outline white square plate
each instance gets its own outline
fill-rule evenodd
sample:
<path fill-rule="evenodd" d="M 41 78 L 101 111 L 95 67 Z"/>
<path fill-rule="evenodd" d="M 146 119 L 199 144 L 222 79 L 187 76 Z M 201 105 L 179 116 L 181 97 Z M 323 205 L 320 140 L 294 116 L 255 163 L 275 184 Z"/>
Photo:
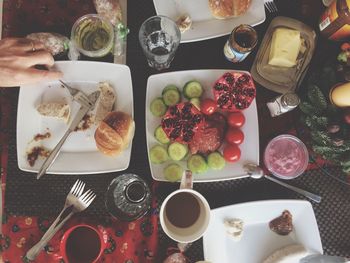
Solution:
<path fill-rule="evenodd" d="M 264 2 L 263 0 L 252 0 L 251 5 L 245 14 L 236 18 L 224 19 L 217 19 L 213 17 L 209 8 L 208 0 L 153 0 L 157 15 L 164 15 L 176 21 L 181 16 L 187 14 L 192 18 L 192 25 L 189 30 L 181 34 L 181 43 L 205 40 L 229 34 L 237 26 L 241 24 L 248 24 L 252 26 L 255 26 L 264 22 L 266 17 L 265 15 Z"/>
<path fill-rule="evenodd" d="M 221 70 L 195 70 L 164 73 L 150 76 L 147 83 L 146 106 L 146 131 L 148 152 L 154 145 L 159 144 L 154 136 L 154 131 L 161 122 L 161 118 L 155 117 L 150 111 L 150 105 L 153 99 L 160 97 L 165 86 L 169 84 L 173 84 L 182 89 L 185 83 L 192 80 L 197 80 L 202 84 L 204 91 L 203 98 L 212 98 L 212 88 L 216 80 L 226 72 L 233 70 L 219 69 Z M 242 128 L 245 136 L 244 142 L 239 146 L 241 150 L 241 157 L 239 161 L 235 163 L 227 163 L 224 169 L 219 171 L 209 170 L 205 173 L 201 174 L 194 174 L 194 182 L 204 182 L 228 180 L 240 178 L 246 175 L 243 169 L 243 163 L 250 162 L 259 165 L 259 135 L 256 103 L 255 98 L 248 109 L 242 111 L 246 118 L 246 122 Z M 165 167 L 175 161 L 168 161 L 162 164 L 152 164 L 149 159 L 152 176 L 155 180 L 162 181 L 166 181 L 163 175 L 163 171 Z M 180 161 L 179 163 L 186 170 L 186 161 Z"/>
<path fill-rule="evenodd" d="M 300 200 L 271 200 L 265 201 L 250 202 L 228 206 L 212 210 L 211 219 L 209 226 L 203 238 L 204 259 L 214 263 L 260 263 L 276 250 L 288 245 L 295 244 L 301 244 L 309 251 L 317 253 L 323 253 L 322 245 L 316 220 L 312 206 L 309 202 Z M 294 230 L 288 236 L 280 236 L 270 230 L 268 222 L 281 215 L 286 208 L 292 214 Z M 226 234 L 226 230 L 224 226 L 224 220 L 227 218 L 238 218 L 244 221 L 242 240 L 238 241 L 234 241 L 231 237 Z"/>
<path fill-rule="evenodd" d="M 79 107 L 77 102 L 72 102 L 68 91 L 63 88 L 58 81 L 44 82 L 33 85 L 25 85 L 20 88 L 17 118 L 17 146 L 18 166 L 22 171 L 37 172 L 40 168 L 45 158 L 40 157 L 32 168 L 28 163 L 26 153 L 30 148 L 30 143 L 34 136 L 39 133 L 43 134 L 48 131 L 51 133 L 51 138 L 40 141 L 40 144 L 47 149 L 53 149 L 68 128 L 68 125 L 62 121 L 42 116 L 37 112 L 36 107 L 41 101 L 54 96 L 62 96 L 70 103 L 72 111 L 71 116 L 71 120 Z M 82 174 L 103 173 L 124 170 L 128 168 L 131 154 L 131 142 L 128 148 L 116 157 L 109 157 L 99 152 L 95 144 L 94 133 L 96 126 L 94 126 L 85 131 L 73 132 L 68 138 L 64 144 L 59 155 L 51 167 L 49 168 L 48 173 L 59 174 Z M 64 74 L 63 80 L 75 88 L 80 89 L 88 94 L 96 90 L 98 82 L 105 81 L 111 84 L 115 91 L 116 97 L 115 109 L 130 114 L 133 118 L 133 96 L 130 70 L 127 66 L 123 65 L 108 63 L 81 61 L 65 61 L 55 63 L 55 68 L 63 72 Z"/>

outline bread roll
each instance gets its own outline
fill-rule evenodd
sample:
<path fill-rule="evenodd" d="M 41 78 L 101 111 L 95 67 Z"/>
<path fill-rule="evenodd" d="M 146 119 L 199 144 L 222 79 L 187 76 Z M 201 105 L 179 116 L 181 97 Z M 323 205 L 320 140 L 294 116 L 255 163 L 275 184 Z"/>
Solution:
<path fill-rule="evenodd" d="M 56 118 L 62 120 L 67 123 L 69 121 L 70 113 L 70 108 L 68 104 L 64 102 L 45 102 L 47 103 L 42 103 L 37 107 L 37 111 L 43 116 Z"/>
<path fill-rule="evenodd" d="M 97 148 L 104 154 L 111 156 L 115 156 L 121 153 L 125 149 L 129 146 L 129 144 L 133 137 L 134 133 L 134 122 L 131 117 L 127 114 L 119 111 L 120 112 L 110 112 L 105 118 L 99 125 L 95 132 L 95 140 Z"/>
<path fill-rule="evenodd" d="M 214 17 L 220 19 L 225 19 L 239 16 L 245 13 L 248 9 L 250 5 L 251 1 L 252 0 L 209 0 L 209 6 Z"/>

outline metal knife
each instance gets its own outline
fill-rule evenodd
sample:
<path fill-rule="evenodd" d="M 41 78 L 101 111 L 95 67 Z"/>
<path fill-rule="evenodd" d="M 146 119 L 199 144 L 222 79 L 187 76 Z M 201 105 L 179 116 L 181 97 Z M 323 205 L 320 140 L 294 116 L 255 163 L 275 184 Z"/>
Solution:
<path fill-rule="evenodd" d="M 55 147 L 51 152 L 49 156 L 46 159 L 39 171 L 37 175 L 37 179 L 40 179 L 46 172 L 53 163 L 57 157 L 59 153 L 62 146 L 68 137 L 75 129 L 88 111 L 92 108 L 93 108 L 100 94 L 100 91 L 96 91 L 92 93 L 88 96 L 88 97 L 91 103 L 89 105 L 87 104 L 82 104 L 78 112 L 75 116 L 66 132 Z"/>

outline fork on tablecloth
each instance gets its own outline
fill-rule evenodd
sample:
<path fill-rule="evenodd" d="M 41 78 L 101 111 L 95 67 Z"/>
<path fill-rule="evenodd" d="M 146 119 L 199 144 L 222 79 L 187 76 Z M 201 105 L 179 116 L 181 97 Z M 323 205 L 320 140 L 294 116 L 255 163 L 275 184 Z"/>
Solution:
<path fill-rule="evenodd" d="M 92 202 L 97 195 L 90 190 L 87 190 L 83 195 L 84 186 L 85 188 L 85 183 L 78 179 L 73 186 L 67 196 L 64 207 L 57 218 L 55 220 L 50 227 L 43 236 L 40 241 L 29 250 L 26 254 L 26 258 L 30 260 L 34 260 L 37 256 L 51 239 L 55 234 L 63 225 L 74 213 L 80 212 L 86 209 Z"/>
<path fill-rule="evenodd" d="M 274 0 L 264 0 L 264 4 L 267 9 L 270 13 L 273 13 L 278 11 L 276 4 L 275 5 Z"/>

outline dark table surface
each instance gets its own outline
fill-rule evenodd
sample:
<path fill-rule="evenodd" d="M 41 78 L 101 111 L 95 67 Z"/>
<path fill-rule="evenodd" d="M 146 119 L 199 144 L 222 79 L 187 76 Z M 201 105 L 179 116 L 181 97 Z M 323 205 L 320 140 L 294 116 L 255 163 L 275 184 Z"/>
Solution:
<path fill-rule="evenodd" d="M 119 174 L 129 172 L 137 174 L 142 176 L 151 183 L 151 176 L 147 156 L 144 111 L 147 79 L 150 75 L 160 73 L 153 69 L 149 68 L 138 42 L 138 31 L 142 23 L 147 18 L 156 14 L 152 1 L 128 0 L 128 26 L 131 32 L 128 36 L 127 57 L 127 64 L 131 70 L 133 85 L 136 131 L 133 143 L 130 165 L 126 171 L 100 175 L 78 176 L 70 176 L 64 175 L 46 176 L 37 182 L 34 174 L 24 172 L 19 170 L 17 165 L 15 121 L 18 92 L 10 91 L 2 91 L 4 96 L 8 96 L 11 105 L 11 120 L 8 128 L 9 138 L 9 154 L 6 191 L 6 210 L 9 214 L 22 215 L 35 215 L 54 216 L 59 209 L 61 204 L 54 201 L 64 199 L 66 192 L 67 185 L 71 185 L 77 178 L 81 178 L 98 193 L 97 201 L 84 213 L 89 216 L 97 217 L 106 215 L 103 203 L 104 192 L 111 180 Z M 318 170 L 314 170 L 293 181 L 293 184 L 307 189 L 323 196 L 323 201 L 319 204 L 313 204 L 320 231 L 325 253 L 335 255 L 350 256 L 350 191 L 348 186 L 340 184 Z M 304 198 L 265 180 L 257 181 L 246 179 L 232 181 L 195 184 L 194 188 L 203 194 L 208 200 L 211 208 L 237 203 L 257 200 L 278 199 L 302 199 Z M 223 49 L 227 36 L 209 40 L 184 44 L 180 45 L 171 66 L 167 71 L 172 71 L 196 69 L 230 69 L 249 70 L 256 54 L 258 47 L 253 51 L 243 63 L 233 64 L 225 60 L 223 53 Z M 275 135 L 287 132 L 295 126 L 298 117 L 297 110 L 272 120 L 265 105 L 266 101 L 278 95 L 261 87 L 257 87 L 257 96 L 261 149 L 263 149 L 267 141 Z M 277 1 L 279 12 L 275 14 L 266 13 L 267 17 L 264 23 L 255 27 L 261 40 L 272 18 L 277 15 L 282 15 L 300 19 L 314 26 L 316 20 L 312 15 L 302 16 L 302 1 L 286 0 Z M 156 195 L 160 203 L 165 196 L 177 188 L 178 184 L 160 183 L 157 188 Z M 203 259 L 202 242 L 200 239 L 188 250 L 187 254 L 191 260 L 198 260 Z M 322 57 L 318 55 L 334 45 L 321 39 L 312 64 L 317 64 Z M 164 253 L 167 246 L 175 244 L 165 236 L 160 229 L 159 234 L 161 242 L 160 253 Z M 334 174 L 340 174 L 340 169 L 329 167 L 328 171 Z"/>

